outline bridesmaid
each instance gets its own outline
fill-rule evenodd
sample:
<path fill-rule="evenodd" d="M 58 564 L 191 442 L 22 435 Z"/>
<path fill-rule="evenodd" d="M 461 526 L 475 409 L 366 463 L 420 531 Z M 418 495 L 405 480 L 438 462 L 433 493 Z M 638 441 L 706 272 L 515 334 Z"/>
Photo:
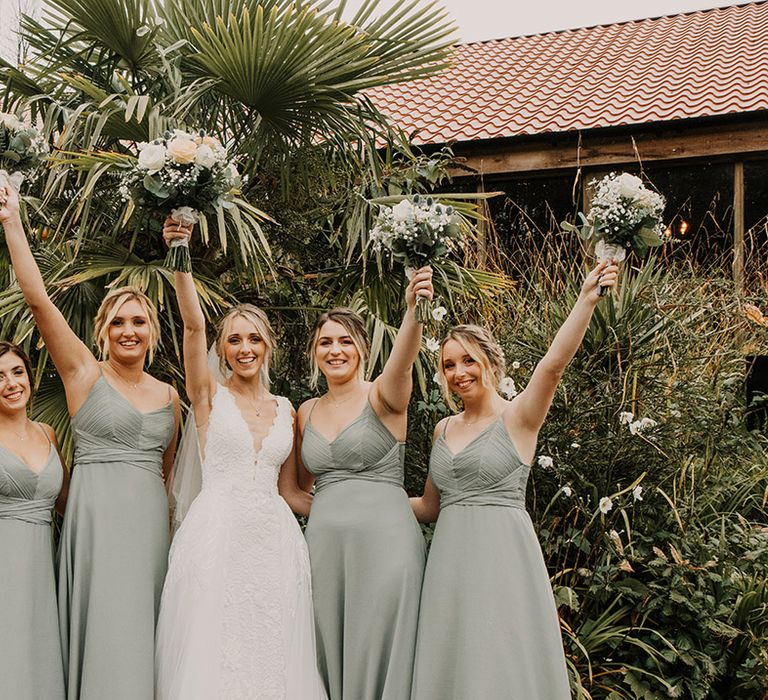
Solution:
<path fill-rule="evenodd" d="M 406 291 L 407 310 L 386 366 L 373 383 L 363 380 L 369 344 L 362 319 L 350 309 L 335 309 L 319 316 L 309 348 L 315 383 L 321 371 L 327 382 L 328 392 L 303 404 L 298 411 L 301 482 L 308 486 L 314 478 L 316 488 L 306 533 L 310 556 L 320 672 L 325 680 L 330 700 L 405 700 L 410 694 L 416 627 L 424 561 L 424 541 L 403 489 L 403 464 L 408 406 L 412 385 L 412 367 L 420 349 L 421 329 L 414 316 L 416 294 L 432 299 L 431 268 L 423 268 L 415 274 Z"/>
<path fill-rule="evenodd" d="M 143 372 L 147 358 L 151 362 L 160 330 L 155 308 L 140 290 L 128 287 L 112 290 L 105 296 L 95 320 L 94 336 L 102 359 L 100 363 L 77 337 L 48 296 L 19 219 L 17 194 L 9 187 L 0 187 L 0 215 L 16 276 L 48 350 L 64 384 L 75 444 L 72 484 L 60 543 L 58 595 L 60 627 L 67 696 L 74 700 L 153 700 L 155 623 L 166 567 L 169 539 L 168 503 L 163 482 L 172 465 L 178 422 L 178 396 L 173 388 Z"/>
<path fill-rule="evenodd" d="M 28 420 L 27 409 L 32 390 L 30 361 L 26 354 L 14 344 L 0 340 L 0 563 L 0 631 L 0 697 L 18 700 L 64 700 L 65 692 L 56 602 L 52 533 L 52 508 L 62 512 L 66 498 L 67 472 L 62 466 L 54 433 L 50 426 Z"/>
<path fill-rule="evenodd" d="M 618 267 L 602 263 L 588 275 L 574 307 L 523 391 L 511 401 L 504 400 L 495 390 L 505 368 L 501 348 L 486 329 L 468 324 L 451 329 L 441 346 L 439 368 L 444 396 L 455 410 L 454 395 L 461 400 L 463 411 L 440 421 L 435 428 L 429 475 L 423 496 L 410 500 L 420 522 L 437 521 L 424 578 L 412 694 L 412 700 L 566 700 L 571 697 L 556 607 L 542 553 L 525 506 L 526 483 L 539 432 L 563 372 L 580 346 L 598 300 L 598 286 L 612 287 L 616 283 Z"/>

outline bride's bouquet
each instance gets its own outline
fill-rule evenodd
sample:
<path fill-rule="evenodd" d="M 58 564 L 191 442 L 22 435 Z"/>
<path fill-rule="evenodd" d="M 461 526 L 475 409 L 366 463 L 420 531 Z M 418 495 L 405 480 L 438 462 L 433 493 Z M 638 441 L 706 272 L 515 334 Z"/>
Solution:
<path fill-rule="evenodd" d="M 120 192 L 131 205 L 131 212 L 135 209 L 144 214 L 158 214 L 163 218 L 169 215 L 178 223 L 186 225 L 200 223 L 203 238 L 207 240 L 207 225 L 205 216 L 215 214 L 221 222 L 224 210 L 233 208 L 242 183 L 241 178 L 225 147 L 216 139 L 202 131 L 191 133 L 176 129 L 151 142 L 138 144 L 138 156 L 124 174 Z M 173 269 L 189 272 L 191 268 L 186 242 L 174 241 L 166 259 L 166 264 Z"/>
<path fill-rule="evenodd" d="M 369 236 L 375 252 L 386 249 L 394 259 L 404 264 L 406 268 L 406 275 L 410 278 L 415 270 L 423 266 L 433 264 L 446 256 L 451 245 L 462 237 L 460 220 L 452 206 L 438 203 L 433 198 L 415 195 L 410 199 L 404 199 L 393 207 L 382 205 Z M 416 320 L 420 323 L 426 323 L 431 317 L 431 303 L 420 295 L 417 299 Z"/>
<path fill-rule="evenodd" d="M 0 185 L 7 181 L 18 191 L 23 180 L 27 176 L 41 164 L 49 151 L 47 142 L 34 127 L 28 125 L 12 114 L 0 113 Z"/>
<path fill-rule="evenodd" d="M 596 256 L 601 260 L 620 262 L 625 259 L 627 250 L 631 249 L 640 254 L 644 253 L 648 248 L 661 245 L 664 241 L 662 219 L 665 201 L 663 196 L 648 189 L 639 177 L 626 173 L 617 174 L 611 173 L 592 185 L 594 192 L 590 209 L 586 216 L 579 212 L 581 224 L 577 227 L 564 221 L 561 225 L 565 231 L 576 231 L 585 240 L 594 243 Z"/>

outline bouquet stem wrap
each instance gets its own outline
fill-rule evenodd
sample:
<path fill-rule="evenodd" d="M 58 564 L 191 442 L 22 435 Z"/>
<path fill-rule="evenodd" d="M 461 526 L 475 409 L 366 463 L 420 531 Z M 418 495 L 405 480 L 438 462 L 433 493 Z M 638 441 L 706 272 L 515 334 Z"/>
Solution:
<path fill-rule="evenodd" d="M 428 323 L 432 317 L 432 312 L 433 304 L 426 298 L 420 295 L 416 295 L 415 318 L 418 324 L 423 324 Z M 410 281 L 415 273 L 415 269 L 410 267 L 406 267 L 405 272 L 406 277 Z"/>
<path fill-rule="evenodd" d="M 169 250 L 165 260 L 165 266 L 177 271 L 188 273 L 191 272 L 191 259 L 188 239 L 176 239 L 171 242 Z M 182 225 L 195 225 L 199 220 L 199 212 L 189 206 L 175 208 L 171 211 L 170 215 L 173 221 Z"/>
<path fill-rule="evenodd" d="M 599 261 L 611 261 L 617 263 L 622 262 L 626 257 L 626 248 L 619 244 L 613 243 L 609 243 L 601 239 L 596 243 L 595 250 L 595 254 Z M 598 296 L 605 296 L 608 290 L 608 287 L 599 286 Z"/>

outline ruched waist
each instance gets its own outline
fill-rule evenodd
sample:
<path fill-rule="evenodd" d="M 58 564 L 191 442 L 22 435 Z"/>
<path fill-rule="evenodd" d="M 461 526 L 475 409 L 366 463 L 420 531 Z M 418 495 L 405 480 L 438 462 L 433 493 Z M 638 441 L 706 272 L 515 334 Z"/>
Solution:
<path fill-rule="evenodd" d="M 493 492 L 485 491 L 469 491 L 452 494 L 446 494 L 441 497 L 441 509 L 452 505 L 471 506 L 498 506 L 516 508 L 525 510 L 525 502 L 524 498 L 518 490 L 512 491 L 497 491 Z"/>
<path fill-rule="evenodd" d="M 33 500 L 0 495 L 0 520 L 16 520 L 35 525 L 50 525 L 52 521 L 52 513 L 53 503 L 48 499 Z"/>
<path fill-rule="evenodd" d="M 368 471 L 355 472 L 338 470 L 334 471 L 324 472 L 316 477 L 315 488 L 315 494 L 331 485 L 351 480 L 367 481 L 374 483 L 384 483 L 393 485 L 403 489 L 403 481 L 401 476 L 392 474 L 379 473 Z"/>
<path fill-rule="evenodd" d="M 139 453 L 133 448 L 107 448 L 101 447 L 88 449 L 88 447 L 84 446 L 76 450 L 74 462 L 76 466 L 120 463 L 133 467 L 140 468 L 160 476 L 161 472 L 161 458 L 155 452 Z"/>

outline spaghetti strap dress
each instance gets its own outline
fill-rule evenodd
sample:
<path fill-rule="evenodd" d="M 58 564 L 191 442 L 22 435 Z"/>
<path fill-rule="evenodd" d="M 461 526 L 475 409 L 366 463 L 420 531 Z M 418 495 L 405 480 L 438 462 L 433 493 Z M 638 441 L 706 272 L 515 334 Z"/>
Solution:
<path fill-rule="evenodd" d="M 0 447 L 0 697 L 16 700 L 65 700 L 63 669 L 58 627 L 52 534 L 52 510 L 63 484 L 63 468 L 56 451 L 51 444 L 48 460 L 39 472 L 32 471 L 18 456 Z"/>
<path fill-rule="evenodd" d="M 404 443 L 398 442 L 377 415 L 368 402 L 360 415 L 330 442 L 307 422 L 302 443 L 302 458 L 306 468 L 316 476 L 316 490 L 306 532 L 311 568 L 319 663 L 331 700 L 405 700 L 410 694 L 419 603 L 425 555 L 425 542 L 403 487 Z"/>
<path fill-rule="evenodd" d="M 530 467 L 522 462 L 501 417 L 455 455 L 441 433 L 431 452 L 430 475 L 440 493 L 441 507 L 426 566 L 420 614 L 412 700 L 567 700 L 571 697 L 557 611 L 544 559 L 529 515 L 525 508 L 525 490 Z"/>
<path fill-rule="evenodd" d="M 155 625 L 167 564 L 169 541 L 168 503 L 162 476 L 162 458 L 175 430 L 172 403 L 152 412 L 140 412 L 101 375 L 72 421 L 75 450 L 74 467 L 60 544 L 58 593 L 60 628 L 68 696 L 72 700 L 154 700 Z"/>

